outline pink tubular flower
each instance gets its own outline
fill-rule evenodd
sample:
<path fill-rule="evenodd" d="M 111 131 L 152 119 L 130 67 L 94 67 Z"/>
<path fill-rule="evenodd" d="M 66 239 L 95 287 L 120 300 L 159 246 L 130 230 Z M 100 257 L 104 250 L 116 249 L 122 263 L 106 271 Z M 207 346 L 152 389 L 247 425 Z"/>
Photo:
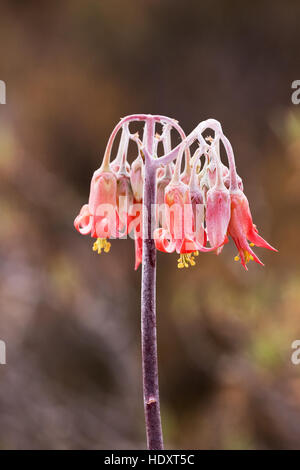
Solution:
<path fill-rule="evenodd" d="M 212 247 L 219 247 L 223 245 L 227 239 L 227 232 L 230 219 L 230 213 L 231 209 L 230 204 L 230 195 L 224 184 L 223 180 L 221 164 L 218 154 L 214 151 L 212 151 L 215 165 L 216 177 L 214 186 L 208 190 L 206 198 L 206 227 L 208 239 Z"/>
<path fill-rule="evenodd" d="M 206 245 L 207 238 L 206 233 L 204 226 L 204 215 L 205 217 L 204 208 L 204 197 L 199 185 L 198 177 L 196 173 L 198 162 L 198 153 L 194 158 L 189 185 L 190 200 L 191 202 L 193 221 L 193 229 L 195 232 L 197 242 L 202 246 Z"/>
<path fill-rule="evenodd" d="M 188 187 L 180 181 L 172 180 L 165 190 L 165 207 L 166 215 L 165 227 L 156 229 L 154 233 L 155 244 L 157 249 L 166 253 L 170 253 L 176 251 L 180 256 L 178 263 L 179 268 L 191 266 L 195 265 L 194 256 L 198 254 L 198 247 L 195 238 L 189 229 L 190 227 L 187 217 L 192 218 L 191 205 L 190 197 Z M 187 215 L 187 209 L 191 212 Z"/>
<path fill-rule="evenodd" d="M 105 238 L 116 237 L 117 206 L 116 202 L 117 190 L 117 180 L 115 175 L 109 170 L 104 172 L 101 168 L 94 173 L 91 183 L 91 187 L 88 205 L 90 213 L 93 219 L 93 223 L 91 233 L 92 237 Z"/>
<path fill-rule="evenodd" d="M 239 255 L 234 258 L 237 262 L 240 258 L 242 266 L 247 270 L 246 264 L 251 260 L 253 260 L 262 265 L 263 264 L 250 247 L 255 245 L 259 247 L 263 247 L 273 251 L 277 251 L 259 235 L 256 227 L 253 223 L 248 201 L 242 190 L 237 190 L 231 193 L 231 218 L 229 223 L 228 232 L 234 241 L 238 250 Z M 250 243 L 247 243 L 249 239 Z"/>
<path fill-rule="evenodd" d="M 167 211 L 167 227 L 172 238 L 175 242 L 176 250 L 178 253 L 195 252 L 195 245 L 193 241 L 192 229 L 193 227 L 193 218 L 189 189 L 184 183 L 171 181 L 165 190 L 165 203 Z M 188 248 L 188 242 L 192 243 L 189 250 Z"/>
<path fill-rule="evenodd" d="M 204 211 L 203 196 L 200 190 L 190 188 L 190 197 L 193 216 L 193 229 L 195 232 L 196 240 L 201 246 L 205 246 L 207 241 L 207 236 L 206 231 L 203 224 L 204 220 Z"/>
<path fill-rule="evenodd" d="M 185 184 L 176 180 L 176 176 L 165 189 L 165 199 L 166 221 L 165 227 L 159 228 L 154 231 L 155 246 L 160 251 L 167 253 L 177 252 L 180 256 L 178 260 L 178 268 L 182 268 L 196 265 L 194 257 L 199 255 L 199 251 L 206 252 L 211 251 L 215 248 L 207 248 L 201 244 L 202 241 L 206 242 L 206 238 L 204 233 L 195 233 L 195 223 L 189 189 Z"/>
<path fill-rule="evenodd" d="M 144 177 L 143 172 L 143 161 L 140 155 L 134 161 L 131 166 L 130 179 L 133 193 L 135 201 L 137 202 L 141 202 L 142 201 L 143 193 L 143 181 Z"/>
<path fill-rule="evenodd" d="M 183 254 L 197 252 L 195 236 L 193 233 L 194 224 L 192 207 L 191 202 L 189 188 L 181 179 L 180 172 L 181 162 L 184 150 L 183 146 L 177 159 L 175 168 L 170 182 L 165 189 L 165 197 L 164 199 L 166 211 L 166 228 L 169 233 L 177 253 Z M 186 160 L 186 166 L 190 164 L 188 152 L 188 157 Z"/>
<path fill-rule="evenodd" d="M 218 247 L 222 246 L 225 242 L 227 237 L 227 231 L 230 218 L 230 195 L 228 190 L 224 187 L 224 189 L 211 188 L 207 194 L 206 224 L 207 236 L 209 241 L 212 247 Z"/>
<path fill-rule="evenodd" d="M 88 203 L 81 208 L 79 215 L 75 218 L 74 225 L 77 230 L 82 234 L 86 235 L 90 233 L 92 237 L 97 238 L 96 242 L 94 243 L 93 250 L 101 254 L 102 250 L 107 253 L 110 249 L 110 244 L 106 239 L 117 236 L 117 206 L 116 201 L 117 183 L 116 176 L 110 171 L 109 167 L 103 166 L 95 171 L 92 178 Z"/>
<path fill-rule="evenodd" d="M 118 236 L 120 237 L 128 235 L 128 229 L 130 222 L 132 218 L 130 215 L 134 199 L 133 198 L 133 194 L 130 182 L 130 176 L 127 170 L 124 162 L 117 176 L 117 202 L 118 224 Z"/>

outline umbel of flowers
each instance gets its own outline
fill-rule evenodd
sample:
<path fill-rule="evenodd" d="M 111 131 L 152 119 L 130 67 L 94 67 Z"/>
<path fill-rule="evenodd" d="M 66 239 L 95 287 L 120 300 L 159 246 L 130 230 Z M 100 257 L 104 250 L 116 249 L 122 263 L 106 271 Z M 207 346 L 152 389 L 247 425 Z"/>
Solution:
<path fill-rule="evenodd" d="M 177 121 L 164 116 L 156 116 L 139 114 L 125 117 L 117 124 L 108 141 L 101 166 L 92 177 L 88 203 L 83 206 L 73 224 L 80 233 L 94 238 L 93 250 L 99 253 L 111 251 L 111 239 L 132 237 L 135 244 L 135 269 L 142 263 L 141 319 L 144 408 L 148 449 L 163 449 L 163 441 L 160 411 L 156 330 L 156 250 L 168 253 L 177 253 L 178 269 L 196 265 L 196 257 L 202 252 L 221 253 L 225 244 L 232 238 L 238 250 L 236 258 L 246 270 L 250 260 L 263 264 L 252 249 L 254 245 L 277 251 L 259 235 L 256 227 L 253 223 L 247 198 L 244 194 L 242 180 L 237 174 L 232 146 L 216 120 L 211 119 L 201 122 L 187 137 Z M 134 121 L 145 121 L 143 136 L 130 132 L 129 124 Z M 131 164 L 127 158 L 130 139 L 137 144 L 137 156 Z M 115 156 L 111 155 L 114 141 L 120 131 L 119 148 Z M 171 135 L 176 130 L 181 142 L 173 149 Z M 159 158 L 157 150 L 159 144 L 163 146 L 164 155 Z M 223 147 L 227 166 L 221 161 L 220 152 Z M 199 143 L 191 156 L 190 148 L 194 142 Z M 154 129 L 160 124 L 160 134 Z"/>
<path fill-rule="evenodd" d="M 175 120 L 162 116 L 152 116 L 153 122 L 152 155 L 148 155 L 146 146 L 147 130 L 147 115 L 133 115 L 122 119 L 113 132 L 108 142 L 102 163 L 99 169 L 95 171 L 92 178 L 88 203 L 83 206 L 75 220 L 74 225 L 81 234 L 90 234 L 95 240 L 92 249 L 98 253 L 110 251 L 111 245 L 109 239 L 130 237 L 134 239 L 135 247 L 135 270 L 142 261 L 142 252 L 143 230 L 142 224 L 143 210 L 143 196 L 145 177 L 145 158 L 153 158 L 156 168 L 155 207 L 151 209 L 151 235 L 155 242 L 156 249 L 168 253 L 176 252 L 179 256 L 177 263 L 179 268 L 194 266 L 199 252 L 212 251 L 220 255 L 225 244 L 232 238 L 238 251 L 235 261 L 239 260 L 245 269 L 250 260 L 263 264 L 253 250 L 253 246 L 263 247 L 277 251 L 259 235 L 256 227 L 253 223 L 248 201 L 244 193 L 242 180 L 237 174 L 232 147 L 217 121 L 210 119 L 199 124 L 193 132 L 186 138 L 183 131 Z M 129 122 L 146 120 L 142 141 L 137 133 L 131 134 L 129 128 Z M 130 139 L 137 144 L 137 158 L 130 164 L 127 158 Z M 171 145 L 171 129 L 179 132 L 182 142 L 172 152 Z M 112 157 L 111 153 L 114 140 L 119 130 L 121 135 L 116 156 Z M 225 148 L 228 166 L 222 162 L 220 156 L 220 142 Z M 166 154 L 158 159 L 157 148 L 160 141 Z M 194 141 L 198 141 L 198 147 L 192 156 L 189 148 Z M 155 123 L 162 123 L 162 134 L 155 133 Z M 211 130 L 211 134 L 204 139 L 203 132 Z M 183 156 L 185 154 L 183 171 Z"/>

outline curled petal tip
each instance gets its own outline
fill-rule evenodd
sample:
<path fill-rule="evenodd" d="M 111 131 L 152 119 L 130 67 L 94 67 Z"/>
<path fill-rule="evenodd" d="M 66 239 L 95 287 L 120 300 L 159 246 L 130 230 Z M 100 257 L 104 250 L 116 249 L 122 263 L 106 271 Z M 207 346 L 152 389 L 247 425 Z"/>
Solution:
<path fill-rule="evenodd" d="M 265 266 L 263 262 L 256 256 L 252 258 L 255 260 L 254 261 L 258 264 L 264 267 Z"/>

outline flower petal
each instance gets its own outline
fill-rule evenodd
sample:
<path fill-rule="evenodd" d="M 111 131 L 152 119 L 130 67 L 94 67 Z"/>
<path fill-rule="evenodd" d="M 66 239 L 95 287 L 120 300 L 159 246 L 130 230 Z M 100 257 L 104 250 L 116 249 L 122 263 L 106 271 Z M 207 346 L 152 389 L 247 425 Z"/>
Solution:
<path fill-rule="evenodd" d="M 170 253 L 174 252 L 176 245 L 172 238 L 170 234 L 167 230 L 161 228 L 157 228 L 159 229 L 154 230 L 154 235 L 153 233 L 156 249 L 158 250 L 166 253 Z"/>

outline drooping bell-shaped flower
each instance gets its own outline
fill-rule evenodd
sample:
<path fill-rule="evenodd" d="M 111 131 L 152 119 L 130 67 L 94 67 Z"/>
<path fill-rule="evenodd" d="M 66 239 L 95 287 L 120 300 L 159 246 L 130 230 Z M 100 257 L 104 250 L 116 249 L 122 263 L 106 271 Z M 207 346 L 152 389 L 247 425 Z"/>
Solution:
<path fill-rule="evenodd" d="M 176 244 L 176 250 L 180 252 L 185 239 L 192 230 L 192 223 L 189 223 L 188 216 L 192 217 L 192 213 L 186 214 L 188 213 L 184 210 L 191 209 L 191 204 L 188 186 L 180 181 L 172 180 L 166 188 L 165 191 L 165 203 L 168 211 L 167 224 L 170 233 Z M 194 251 L 192 249 L 188 251 Z"/>
<path fill-rule="evenodd" d="M 195 233 L 197 242 L 199 242 L 201 246 L 205 246 L 207 241 L 206 232 L 204 226 L 205 209 L 204 202 L 203 194 L 201 190 L 200 191 L 200 186 L 198 181 L 197 168 L 199 164 L 198 159 L 200 152 L 196 153 L 193 158 L 192 172 L 191 175 L 189 186 L 190 199 L 192 208 L 193 216 L 193 226 Z"/>
<path fill-rule="evenodd" d="M 87 204 L 82 207 L 79 214 L 75 219 L 74 224 L 75 228 L 82 234 L 88 234 L 97 239 L 93 246 L 94 251 L 101 253 L 102 249 L 106 252 L 110 250 L 110 244 L 106 239 L 117 236 L 117 207 L 116 203 L 117 181 L 115 174 L 111 171 L 109 163 L 109 155 L 105 154 L 101 167 L 94 172 L 91 182 L 89 199 Z"/>
<path fill-rule="evenodd" d="M 165 214 L 164 227 L 156 229 L 154 233 L 155 244 L 157 249 L 166 253 L 171 253 L 175 251 L 180 255 L 178 262 L 178 268 L 187 267 L 195 264 L 193 253 L 197 253 L 198 250 L 194 234 L 192 234 L 192 212 L 188 187 L 180 181 L 178 176 L 174 174 L 172 179 L 165 190 L 165 205 L 164 203 Z"/>
<path fill-rule="evenodd" d="M 143 161 L 141 156 L 139 153 L 139 155 L 133 162 L 131 166 L 130 177 L 131 184 L 134 197 L 135 202 L 141 202 L 143 197 L 143 188 L 144 174 Z"/>
<path fill-rule="evenodd" d="M 214 186 L 208 190 L 206 197 L 206 228 L 208 239 L 212 247 L 220 248 L 224 244 L 227 238 L 227 232 L 230 219 L 230 211 L 231 211 L 229 190 L 225 186 L 223 182 L 221 163 L 220 158 L 215 148 L 211 147 L 211 155 L 215 165 L 216 174 L 216 178 Z"/>
<path fill-rule="evenodd" d="M 132 189 L 130 181 L 130 175 L 126 167 L 126 163 L 124 158 L 119 171 L 117 175 L 117 201 L 118 223 L 118 234 L 120 238 L 128 234 L 128 229 L 132 216 L 130 215 L 132 206 L 134 201 Z"/>
<path fill-rule="evenodd" d="M 231 218 L 229 223 L 228 232 L 234 241 L 238 250 L 239 255 L 235 257 L 236 262 L 240 259 L 242 266 L 247 270 L 246 264 L 251 260 L 253 260 L 262 265 L 264 265 L 251 248 L 255 245 L 259 247 L 263 247 L 274 251 L 278 251 L 273 247 L 260 236 L 256 227 L 253 223 L 248 201 L 242 190 L 237 189 L 233 192 L 231 192 Z"/>
<path fill-rule="evenodd" d="M 97 170 L 94 174 L 91 184 L 91 188 L 89 202 L 82 207 L 79 214 L 75 219 L 74 224 L 75 228 L 82 234 L 86 234 L 91 233 L 91 237 L 104 238 L 116 237 L 117 212 L 116 211 L 116 177 L 112 172 L 108 171 Z"/>
<path fill-rule="evenodd" d="M 91 216 L 93 220 L 91 235 L 92 237 L 103 238 L 117 237 L 116 227 L 117 229 L 117 207 L 116 203 L 117 183 L 116 176 L 109 168 L 104 165 L 94 173 L 91 183 L 91 187 L 88 205 Z"/>

